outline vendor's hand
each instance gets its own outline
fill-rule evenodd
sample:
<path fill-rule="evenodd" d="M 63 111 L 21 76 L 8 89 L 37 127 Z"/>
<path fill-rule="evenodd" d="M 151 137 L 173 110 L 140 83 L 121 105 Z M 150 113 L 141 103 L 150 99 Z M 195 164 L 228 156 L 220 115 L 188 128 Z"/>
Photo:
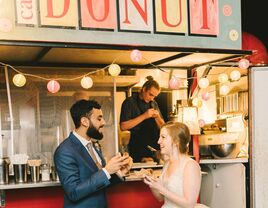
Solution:
<path fill-rule="evenodd" d="M 163 194 L 163 193 L 165 189 L 165 188 L 162 184 L 159 178 L 152 177 L 147 175 L 145 175 L 143 180 L 145 184 L 146 184 L 152 189 L 154 189 L 160 193 Z"/>
<path fill-rule="evenodd" d="M 129 157 L 128 155 L 122 156 L 121 155 L 119 152 L 118 154 L 110 159 L 107 163 L 105 167 L 105 168 L 109 174 L 113 174 L 115 173 L 123 167 L 129 164 Z"/>
<path fill-rule="evenodd" d="M 152 108 L 148 109 L 144 114 L 146 119 L 151 118 L 152 118 L 155 113 L 156 110 Z"/>

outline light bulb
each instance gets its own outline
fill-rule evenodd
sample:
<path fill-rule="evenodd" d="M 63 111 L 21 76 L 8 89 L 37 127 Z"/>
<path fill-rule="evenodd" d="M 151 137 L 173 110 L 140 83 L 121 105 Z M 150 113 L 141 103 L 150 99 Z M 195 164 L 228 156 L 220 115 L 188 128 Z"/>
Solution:
<path fill-rule="evenodd" d="M 60 85 L 58 81 L 54 80 L 50 80 L 47 85 L 47 88 L 49 92 L 54 93 L 58 92 L 60 89 Z"/>
<path fill-rule="evenodd" d="M 243 69 L 247 69 L 248 68 L 250 64 L 249 60 L 245 59 L 241 59 L 239 62 L 239 68 Z"/>
<path fill-rule="evenodd" d="M 192 101 L 192 105 L 194 106 L 198 106 L 199 100 L 198 98 L 194 98 Z"/>
<path fill-rule="evenodd" d="M 206 92 L 202 93 L 202 99 L 205 101 L 209 100 L 210 96 L 210 93 L 209 92 Z"/>
<path fill-rule="evenodd" d="M 15 76 L 14 74 L 13 81 L 14 85 L 18 87 L 21 87 L 25 85 L 26 83 L 26 79 L 24 75 L 22 74 L 16 74 Z"/>
<path fill-rule="evenodd" d="M 91 88 L 93 84 L 93 79 L 92 81 L 91 77 L 83 77 L 80 82 L 81 86 L 86 89 L 87 89 Z"/>
<path fill-rule="evenodd" d="M 228 81 L 228 75 L 225 73 L 223 73 L 219 75 L 218 79 L 220 83 L 224 83 Z"/>
<path fill-rule="evenodd" d="M 230 75 L 232 81 L 236 81 L 240 79 L 241 75 L 241 73 L 237 70 L 235 70 L 231 72 Z"/>
<path fill-rule="evenodd" d="M 134 62 L 138 62 L 142 59 L 142 55 L 140 51 L 136 49 L 132 51 L 130 55 L 132 61 Z"/>
<path fill-rule="evenodd" d="M 172 77 L 169 81 L 169 88 L 175 90 L 179 89 L 180 87 L 180 80 L 176 77 Z"/>
<path fill-rule="evenodd" d="M 229 93 L 230 89 L 228 85 L 222 85 L 220 88 L 220 95 L 227 95 Z"/>
<path fill-rule="evenodd" d="M 198 82 L 198 86 L 202 89 L 204 89 L 208 87 L 209 85 L 209 80 L 206 78 L 201 78 Z"/>
<path fill-rule="evenodd" d="M 112 76 L 118 76 L 120 74 L 121 70 L 120 66 L 116 64 L 111 64 L 108 69 L 109 74 Z"/>

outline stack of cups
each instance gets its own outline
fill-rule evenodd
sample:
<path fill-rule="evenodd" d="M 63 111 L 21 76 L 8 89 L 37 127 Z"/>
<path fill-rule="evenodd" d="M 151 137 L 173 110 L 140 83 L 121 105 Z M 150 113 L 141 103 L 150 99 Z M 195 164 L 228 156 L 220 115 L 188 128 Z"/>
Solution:
<path fill-rule="evenodd" d="M 15 154 L 10 157 L 11 161 L 11 162 L 13 165 L 14 171 L 15 183 L 26 183 L 27 181 L 27 166 L 28 156 L 25 154 Z"/>
<path fill-rule="evenodd" d="M 30 177 L 32 182 L 39 182 L 40 180 L 40 170 L 41 160 L 39 159 L 30 159 L 32 160 L 28 160 L 28 164 L 30 169 Z"/>

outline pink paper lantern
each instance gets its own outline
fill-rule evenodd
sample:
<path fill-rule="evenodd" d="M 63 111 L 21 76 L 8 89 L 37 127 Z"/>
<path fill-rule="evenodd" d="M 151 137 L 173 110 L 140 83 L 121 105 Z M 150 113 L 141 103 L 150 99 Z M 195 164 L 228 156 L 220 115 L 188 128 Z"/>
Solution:
<path fill-rule="evenodd" d="M 202 99 L 205 101 L 209 100 L 210 96 L 210 93 L 208 92 L 203 92 L 202 95 Z"/>
<path fill-rule="evenodd" d="M 199 125 L 199 127 L 204 127 L 205 125 L 205 121 L 203 119 L 199 119 L 198 121 Z"/>
<path fill-rule="evenodd" d="M 169 88 L 175 90 L 179 89 L 180 87 L 180 80 L 178 78 L 174 77 L 172 77 L 169 81 Z"/>
<path fill-rule="evenodd" d="M 12 23 L 11 20 L 10 20 L 6 18 L 1 18 L 0 21 L 0 31 L 3 32 L 9 32 L 11 31 L 13 26 L 12 27 Z"/>
<path fill-rule="evenodd" d="M 138 62 L 142 59 L 142 55 L 140 51 L 136 49 L 132 51 L 130 55 L 132 61 L 134 62 Z"/>
<path fill-rule="evenodd" d="M 47 88 L 49 92 L 53 93 L 57 93 L 60 89 L 60 85 L 58 81 L 54 80 L 50 80 L 47 85 Z"/>
<path fill-rule="evenodd" d="M 250 64 L 249 60 L 245 59 L 241 59 L 239 62 L 239 68 L 243 69 L 247 69 L 248 68 Z"/>

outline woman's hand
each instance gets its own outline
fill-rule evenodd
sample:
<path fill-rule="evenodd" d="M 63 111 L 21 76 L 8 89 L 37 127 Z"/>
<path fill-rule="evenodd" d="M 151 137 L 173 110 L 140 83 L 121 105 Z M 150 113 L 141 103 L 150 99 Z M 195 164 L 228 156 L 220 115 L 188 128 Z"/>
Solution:
<path fill-rule="evenodd" d="M 144 183 L 148 185 L 151 189 L 153 189 L 162 194 L 163 194 L 163 193 L 165 189 L 165 188 L 162 184 L 159 178 L 152 177 L 147 175 L 145 175 L 144 178 Z"/>

